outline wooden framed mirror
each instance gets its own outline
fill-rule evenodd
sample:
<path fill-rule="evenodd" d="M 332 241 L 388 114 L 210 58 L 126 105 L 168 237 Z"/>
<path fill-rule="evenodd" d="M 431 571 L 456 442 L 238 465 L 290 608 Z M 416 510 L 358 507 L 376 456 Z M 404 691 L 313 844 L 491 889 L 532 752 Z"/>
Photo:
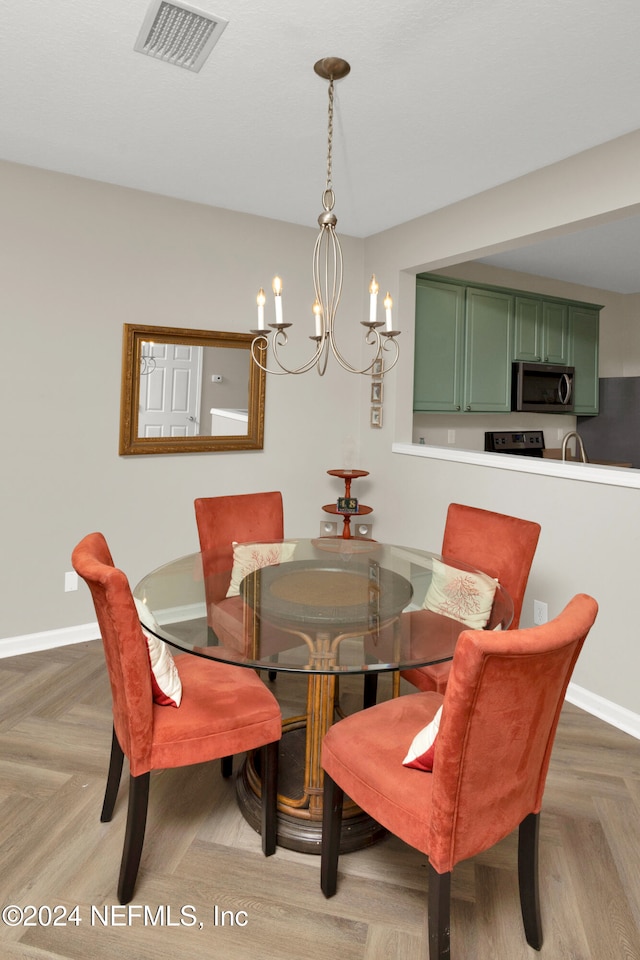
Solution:
<path fill-rule="evenodd" d="M 263 449 L 265 374 L 251 359 L 251 334 L 124 324 L 119 455 L 183 453 Z"/>

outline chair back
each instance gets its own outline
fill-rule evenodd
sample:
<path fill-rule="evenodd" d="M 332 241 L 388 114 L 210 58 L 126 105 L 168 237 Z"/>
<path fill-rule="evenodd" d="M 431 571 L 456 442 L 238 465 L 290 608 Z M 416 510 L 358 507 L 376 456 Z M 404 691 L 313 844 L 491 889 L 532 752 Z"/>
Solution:
<path fill-rule="evenodd" d="M 149 770 L 153 729 L 153 699 L 150 662 L 147 643 L 141 628 L 127 577 L 122 571 L 115 567 L 104 536 L 100 533 L 93 533 L 86 536 L 75 548 L 72 554 L 73 567 L 90 589 L 102 639 L 112 696 L 114 728 L 121 748 L 129 760 L 132 772 L 137 773 Z"/>
<path fill-rule="evenodd" d="M 543 625 L 516 631 L 465 631 L 458 640 L 445 696 L 434 760 L 429 848 L 430 861 L 437 873 L 449 872 L 457 862 L 484 851 L 513 831 L 525 817 L 540 810 L 552 747 L 566 690 L 579 652 L 597 614 L 596 600 L 583 594 L 575 596 L 558 617 Z"/>
<path fill-rule="evenodd" d="M 229 586 L 233 561 L 233 542 L 274 541 L 284 539 L 283 499 L 279 491 L 260 493 L 201 498 L 195 500 L 194 505 L 207 592 L 207 603 L 217 603 L 225 597 Z"/>
<path fill-rule="evenodd" d="M 514 613 L 510 629 L 518 629 L 524 595 L 541 528 L 539 523 L 452 502 L 448 509 L 442 547 L 442 556 L 461 561 L 482 571 L 497 579 L 513 599 Z"/>

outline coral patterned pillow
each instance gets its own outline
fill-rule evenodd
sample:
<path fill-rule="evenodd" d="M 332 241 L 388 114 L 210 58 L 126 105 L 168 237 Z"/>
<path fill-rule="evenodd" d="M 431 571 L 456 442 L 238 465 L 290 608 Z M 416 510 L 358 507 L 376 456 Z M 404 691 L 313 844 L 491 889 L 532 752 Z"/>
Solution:
<path fill-rule="evenodd" d="M 474 629 L 483 629 L 489 620 L 498 581 L 474 575 L 473 573 L 450 566 L 434 558 L 432 578 L 423 606 L 431 611 L 457 620 Z"/>
<path fill-rule="evenodd" d="M 138 599 L 134 598 L 139 620 L 146 640 L 151 670 L 152 692 L 154 702 L 160 705 L 179 707 L 182 696 L 182 686 L 179 674 L 169 647 L 155 635 L 144 628 L 144 623 L 152 629 L 156 623 L 155 619 L 148 607 Z"/>
<path fill-rule="evenodd" d="M 295 543 L 249 543 L 245 544 L 233 542 L 233 565 L 230 585 L 227 592 L 226 597 L 238 596 L 241 582 L 248 575 L 258 569 L 266 566 L 278 564 L 291 559 L 295 550 Z"/>
<path fill-rule="evenodd" d="M 433 760 L 442 711 L 442 705 L 430 723 L 426 726 L 414 737 L 406 757 L 403 761 L 403 765 L 426 772 L 431 772 L 433 767 Z"/>

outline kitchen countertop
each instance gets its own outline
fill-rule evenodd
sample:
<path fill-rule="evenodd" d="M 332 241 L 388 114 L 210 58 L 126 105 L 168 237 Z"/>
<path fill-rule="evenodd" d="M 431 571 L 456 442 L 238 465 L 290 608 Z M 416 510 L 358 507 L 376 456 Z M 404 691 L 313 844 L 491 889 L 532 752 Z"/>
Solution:
<path fill-rule="evenodd" d="M 543 458 L 519 456 L 507 456 L 497 453 L 458 449 L 405 442 L 393 442 L 392 453 L 418 457 L 428 459 L 470 464 L 471 465 L 578 481 L 640 489 L 640 469 L 625 469 L 614 466 L 586 463 L 575 461 L 568 462 L 551 458 Z"/>

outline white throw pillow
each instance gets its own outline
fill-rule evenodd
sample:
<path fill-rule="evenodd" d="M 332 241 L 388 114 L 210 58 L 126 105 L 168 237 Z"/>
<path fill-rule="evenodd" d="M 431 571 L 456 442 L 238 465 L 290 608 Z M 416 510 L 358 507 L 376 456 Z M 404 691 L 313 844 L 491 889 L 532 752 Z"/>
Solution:
<path fill-rule="evenodd" d="M 433 767 L 433 760 L 442 711 L 441 705 L 431 722 L 417 733 L 412 742 L 408 752 L 403 761 L 403 765 L 426 772 L 431 772 Z"/>
<path fill-rule="evenodd" d="M 233 542 L 233 565 L 230 584 L 226 595 L 227 597 L 238 596 L 241 582 L 248 575 L 258 569 L 266 566 L 275 565 L 290 560 L 295 552 L 295 543 L 249 543 L 245 544 Z"/>
<path fill-rule="evenodd" d="M 145 624 L 152 629 L 158 625 L 152 613 L 144 603 L 137 598 L 133 598 L 135 603 L 142 630 L 146 640 L 151 669 L 153 700 L 160 705 L 179 707 L 182 696 L 182 687 L 180 677 L 171 652 L 168 646 L 154 634 L 145 629 Z"/>
<path fill-rule="evenodd" d="M 457 620 L 474 629 L 482 629 L 487 624 L 491 613 L 497 582 L 448 565 L 434 558 L 432 579 L 423 604 L 424 608 Z"/>

